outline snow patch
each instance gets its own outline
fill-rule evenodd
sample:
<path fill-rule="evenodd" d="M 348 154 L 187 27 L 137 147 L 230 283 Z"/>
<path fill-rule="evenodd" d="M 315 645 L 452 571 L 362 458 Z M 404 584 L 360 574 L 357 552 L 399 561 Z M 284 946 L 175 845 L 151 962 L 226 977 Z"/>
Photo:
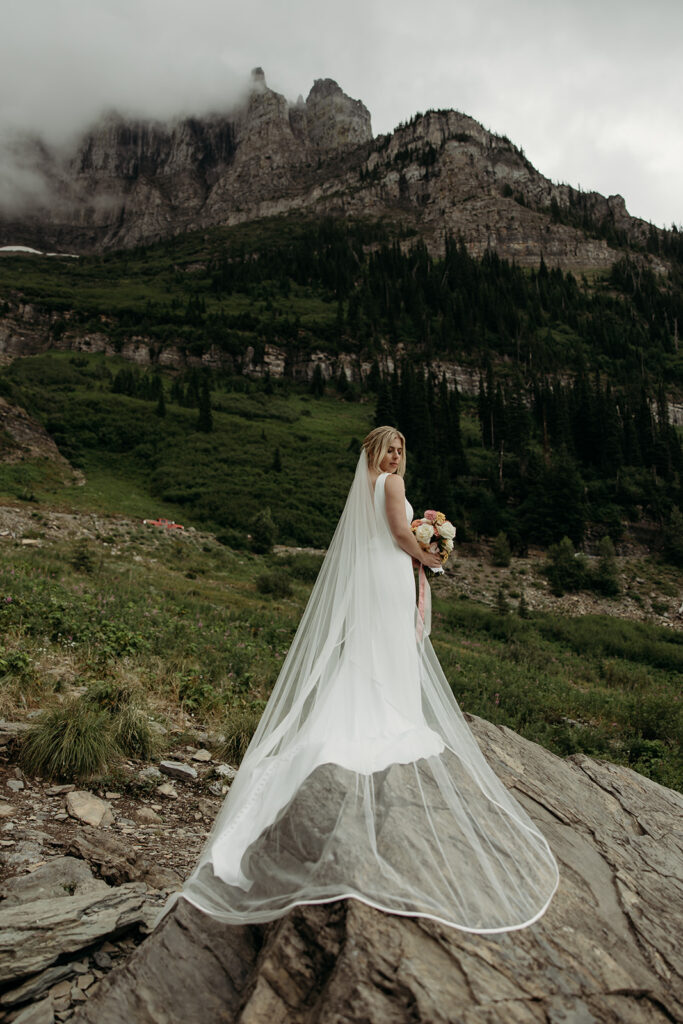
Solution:
<path fill-rule="evenodd" d="M 80 255 L 67 253 L 45 252 L 26 246 L 18 245 L 0 246 L 0 253 L 19 253 L 30 254 L 49 257 L 61 257 L 78 259 Z"/>

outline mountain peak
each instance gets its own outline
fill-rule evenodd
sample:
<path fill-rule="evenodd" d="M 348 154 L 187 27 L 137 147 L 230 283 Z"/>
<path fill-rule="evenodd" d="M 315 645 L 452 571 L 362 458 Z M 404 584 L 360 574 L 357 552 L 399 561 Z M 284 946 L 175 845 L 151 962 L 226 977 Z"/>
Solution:
<path fill-rule="evenodd" d="M 267 88 L 264 70 L 259 66 L 256 67 L 251 70 L 251 85 L 252 91 L 264 92 Z"/>

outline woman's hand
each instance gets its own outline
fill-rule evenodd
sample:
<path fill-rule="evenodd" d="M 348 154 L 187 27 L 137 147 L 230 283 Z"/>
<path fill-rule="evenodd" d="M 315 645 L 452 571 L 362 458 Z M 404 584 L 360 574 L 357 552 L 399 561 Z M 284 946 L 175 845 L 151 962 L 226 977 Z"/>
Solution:
<path fill-rule="evenodd" d="M 442 567 L 442 560 L 439 554 L 437 554 L 428 550 L 422 550 L 420 561 L 426 567 L 434 569 Z"/>

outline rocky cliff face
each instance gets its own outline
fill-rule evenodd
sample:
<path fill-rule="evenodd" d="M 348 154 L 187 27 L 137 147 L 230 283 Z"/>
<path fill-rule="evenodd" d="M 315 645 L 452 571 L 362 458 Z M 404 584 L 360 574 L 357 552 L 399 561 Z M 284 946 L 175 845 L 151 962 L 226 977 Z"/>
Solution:
<path fill-rule="evenodd" d="M 683 963 L 680 938 L 683 909 L 683 838 L 680 827 L 683 798 L 627 770 L 577 754 L 564 761 L 509 731 L 476 719 L 471 724 L 489 761 L 544 831 L 560 863 L 561 885 L 545 917 L 527 929 L 499 936 L 479 936 L 450 929 L 429 921 L 385 915 L 353 901 L 294 909 L 287 917 L 266 926 L 232 927 L 222 925 L 181 901 L 122 969 L 112 972 L 73 1019 L 84 1024 L 206 1021 L 340 1024 L 413 1024 L 417 1022 L 479 1024 L 550 1022 L 554 1024 L 664 1024 L 683 1019 Z"/>
<path fill-rule="evenodd" d="M 362 103 L 349 97 L 330 79 L 315 82 L 307 99 L 291 107 L 284 97 L 268 88 L 262 68 L 252 71 L 251 89 L 242 105 L 226 114 L 182 120 L 172 124 L 145 121 L 129 122 L 112 113 L 82 137 L 74 152 L 65 155 L 49 151 L 34 140 L 24 145 L 21 163 L 43 181 L 33 206 L 14 217 L 6 210 L 0 222 L 0 242 L 19 237 L 49 248 L 70 248 L 80 251 L 135 244 L 221 222 L 227 211 L 239 217 L 250 213 L 262 200 L 291 196 L 313 181 L 313 170 L 333 156 L 372 141 L 370 114 Z"/>
<path fill-rule="evenodd" d="M 332 79 L 316 80 L 307 98 L 292 104 L 267 86 L 263 70 L 257 67 L 252 74 L 251 90 L 243 104 L 229 114 L 183 120 L 173 124 L 127 122 L 113 114 L 83 136 L 75 151 L 64 158 L 35 143 L 24 152 L 24 165 L 43 182 L 43 198 L 28 213 L 0 218 L 0 243 L 85 251 L 144 243 L 185 231 L 294 211 L 397 218 L 416 228 L 434 253 L 442 250 L 446 233 L 461 235 L 473 255 L 491 250 L 525 265 L 537 265 L 542 256 L 548 264 L 576 270 L 609 267 L 619 252 L 599 236 L 606 227 L 626 240 L 643 242 L 651 226 L 628 215 L 622 197 L 582 193 L 544 178 L 508 139 L 491 134 L 469 116 L 453 111 L 429 112 L 398 128 L 392 135 L 372 138 L 370 115 L 361 101 L 350 99 Z"/>

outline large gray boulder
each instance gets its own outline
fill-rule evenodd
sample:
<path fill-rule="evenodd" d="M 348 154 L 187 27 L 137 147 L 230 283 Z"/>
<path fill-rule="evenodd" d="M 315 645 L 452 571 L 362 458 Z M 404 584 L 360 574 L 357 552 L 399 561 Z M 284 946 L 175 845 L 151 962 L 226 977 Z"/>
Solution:
<path fill-rule="evenodd" d="M 88 893 L 109 891 L 106 882 L 93 878 L 92 873 L 87 863 L 74 857 L 67 856 L 54 858 L 36 868 L 33 872 L 8 879 L 0 887 L 0 924 L 4 919 L 4 912 L 11 906 L 40 900 L 62 898 L 68 895 L 80 896 Z"/>
<path fill-rule="evenodd" d="M 580 755 L 564 760 L 504 729 L 474 718 L 471 725 L 489 761 L 545 833 L 561 866 L 561 885 L 546 915 L 531 928 L 489 938 L 461 932 L 428 921 L 383 914 L 355 901 L 295 908 L 289 915 L 266 926 L 236 927 L 222 925 L 181 900 L 122 968 L 112 972 L 73 1020 L 83 1024 L 183 1024 L 190 1020 L 283 1024 L 291 1022 L 402 1024 L 418 1022 L 478 1024 L 594 1024 L 655 1024 L 683 1020 L 683 797 L 627 770 Z"/>
<path fill-rule="evenodd" d="M 34 974 L 54 964 L 60 957 L 86 948 L 108 937 L 149 922 L 150 916 L 146 885 L 138 883 L 130 883 L 114 888 L 97 889 L 77 895 L 41 898 L 12 905 L 2 910 L 0 922 L 0 985 Z"/>

